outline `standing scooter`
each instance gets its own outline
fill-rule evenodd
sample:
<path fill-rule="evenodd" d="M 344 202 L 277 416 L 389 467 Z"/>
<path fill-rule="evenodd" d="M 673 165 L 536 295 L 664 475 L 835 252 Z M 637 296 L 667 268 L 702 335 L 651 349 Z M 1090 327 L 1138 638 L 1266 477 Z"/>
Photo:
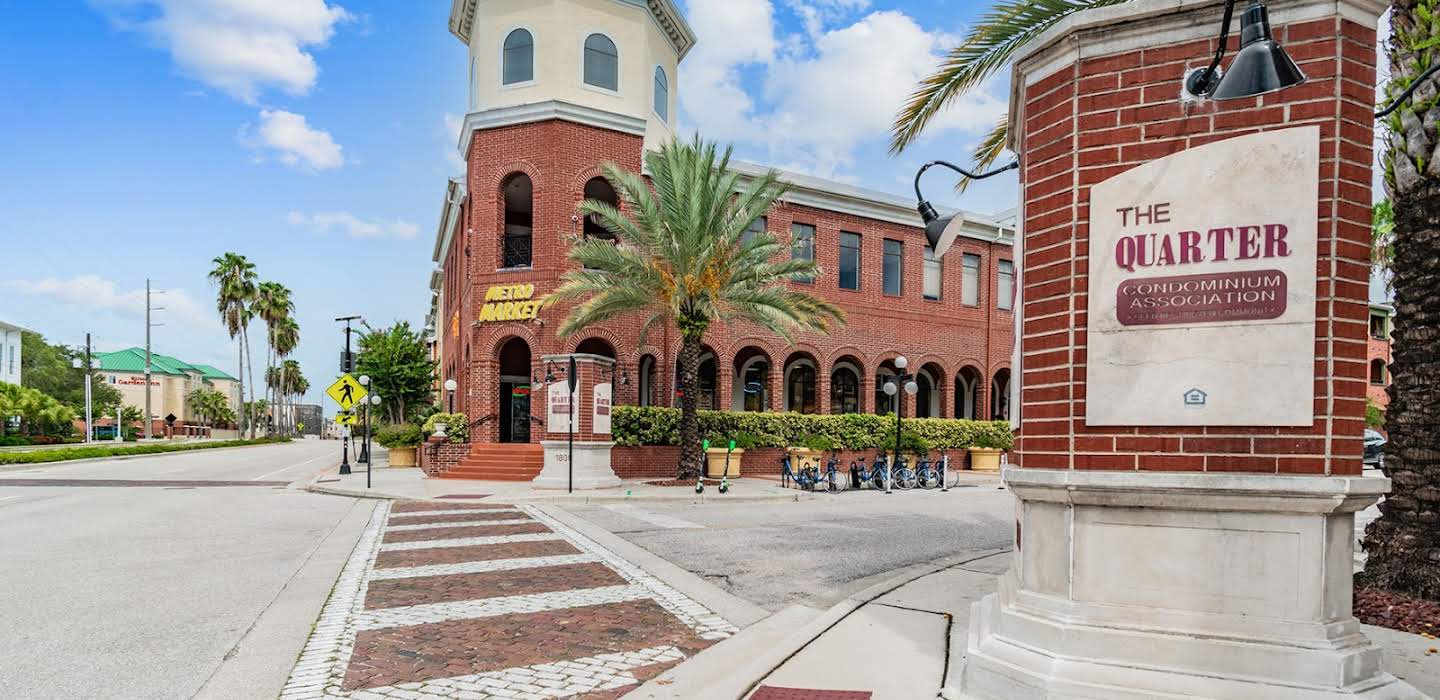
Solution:
<path fill-rule="evenodd" d="M 730 439 L 728 445 L 724 469 L 719 487 L 720 494 L 727 493 L 729 489 L 728 476 L 728 467 L 730 462 L 731 454 L 735 448 L 736 444 L 736 440 Z"/>
<path fill-rule="evenodd" d="M 708 439 L 702 440 L 702 468 L 698 474 L 695 489 L 695 493 L 702 494 L 704 490 L 704 483 L 705 461 L 708 460 L 708 453 L 710 442 Z"/>

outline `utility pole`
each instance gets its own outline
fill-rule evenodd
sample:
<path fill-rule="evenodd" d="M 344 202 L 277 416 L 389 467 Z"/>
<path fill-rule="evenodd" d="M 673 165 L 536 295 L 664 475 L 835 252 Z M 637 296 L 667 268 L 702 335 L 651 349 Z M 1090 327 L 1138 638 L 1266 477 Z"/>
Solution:
<path fill-rule="evenodd" d="M 84 364 L 85 380 L 85 415 L 86 435 L 85 442 L 88 444 L 92 442 L 94 432 L 92 406 L 92 380 L 93 374 L 92 355 L 91 334 L 87 332 Z"/>
<path fill-rule="evenodd" d="M 144 435 L 146 440 L 153 439 L 152 386 L 152 365 L 151 330 L 156 324 L 151 323 L 151 315 L 152 311 L 164 310 L 164 307 L 153 307 L 151 300 L 152 295 L 151 280 L 147 277 L 146 282 L 145 341 L 145 400 Z M 164 292 L 155 292 L 161 294 Z"/>
<path fill-rule="evenodd" d="M 357 315 L 344 317 L 337 317 L 336 322 L 345 322 L 345 351 L 341 363 L 341 374 L 347 374 L 353 370 L 353 361 L 351 351 L 351 322 L 361 317 Z M 345 426 L 342 436 L 342 460 L 339 473 L 344 476 L 353 473 L 348 459 L 348 448 L 350 436 L 349 426 Z"/>

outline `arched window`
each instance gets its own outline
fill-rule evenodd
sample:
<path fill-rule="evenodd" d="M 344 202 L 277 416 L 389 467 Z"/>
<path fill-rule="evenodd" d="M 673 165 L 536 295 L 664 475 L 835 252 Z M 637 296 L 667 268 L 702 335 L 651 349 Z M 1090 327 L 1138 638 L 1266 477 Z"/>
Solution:
<path fill-rule="evenodd" d="M 915 417 L 920 418 L 936 417 L 933 412 L 934 382 L 926 372 L 922 371 L 914 377 L 918 387 L 915 404 Z"/>
<path fill-rule="evenodd" d="M 654 91 L 653 104 L 654 110 L 660 117 L 664 121 L 668 121 L 668 93 L 669 93 L 667 76 L 663 68 L 657 66 L 655 70 L 654 81 Z"/>
<path fill-rule="evenodd" d="M 975 367 L 967 366 L 960 371 L 956 378 L 955 389 L 954 417 L 964 419 L 978 419 L 980 409 L 984 406 L 981 402 L 981 390 L 983 382 L 980 372 Z"/>
<path fill-rule="evenodd" d="M 594 177 L 584 185 L 583 195 L 585 199 L 591 199 L 601 201 L 618 207 L 618 198 L 613 188 L 607 180 L 602 177 Z M 599 218 L 593 215 L 587 215 L 583 223 L 583 233 L 585 237 L 613 240 L 614 236 L 599 223 Z"/>
<path fill-rule="evenodd" d="M 887 360 L 877 371 L 875 380 L 874 395 L 874 414 L 881 415 L 896 412 L 896 397 L 902 395 L 900 390 L 893 396 L 884 392 L 884 385 L 888 382 L 893 382 L 897 374 L 892 363 Z"/>
<path fill-rule="evenodd" d="M 1370 361 L 1370 383 L 1383 386 L 1386 382 L 1387 369 L 1385 360 L 1378 358 Z"/>
<path fill-rule="evenodd" d="M 809 414 L 818 413 L 818 405 L 816 391 L 816 372 L 814 366 L 807 361 L 800 361 L 792 364 L 787 373 L 786 382 L 786 397 L 787 401 L 786 410 Z"/>
<path fill-rule="evenodd" d="M 515 29 L 504 39 L 502 62 L 502 84 L 507 85 L 528 82 L 534 80 L 534 42 L 531 33 L 524 29 Z"/>
<path fill-rule="evenodd" d="M 505 208 L 504 215 L 504 231 L 501 266 L 505 268 L 528 267 L 532 265 L 532 234 L 533 228 L 532 193 L 532 183 L 529 177 L 523 173 L 517 173 L 508 178 L 502 188 Z"/>
<path fill-rule="evenodd" d="M 991 391 L 991 420 L 1008 420 L 1010 416 L 1009 391 L 1010 379 L 1010 369 L 1000 369 L 994 376 Z"/>
<path fill-rule="evenodd" d="M 698 391 L 696 405 L 697 409 L 713 410 L 717 408 L 715 401 L 716 362 L 714 353 L 707 350 L 702 354 L 701 359 L 697 367 Z M 683 397 L 681 367 L 677 357 L 675 371 L 674 406 L 678 407 L 682 405 Z"/>
<path fill-rule="evenodd" d="M 618 91 L 618 51 L 613 41 L 604 35 L 597 33 L 587 37 L 584 43 L 583 60 L 583 80 L 585 84 L 613 91 Z"/>
<path fill-rule="evenodd" d="M 837 366 L 832 373 L 831 382 L 831 407 L 832 413 L 859 413 L 859 383 L 858 376 L 854 369 L 847 366 Z"/>
<path fill-rule="evenodd" d="M 588 338 L 577 345 L 574 352 L 580 354 L 591 354 L 614 359 L 616 356 L 612 346 L 609 342 L 601 338 Z"/>
<path fill-rule="evenodd" d="M 655 362 L 654 356 L 646 354 L 640 361 L 638 382 L 639 406 L 654 406 Z"/>

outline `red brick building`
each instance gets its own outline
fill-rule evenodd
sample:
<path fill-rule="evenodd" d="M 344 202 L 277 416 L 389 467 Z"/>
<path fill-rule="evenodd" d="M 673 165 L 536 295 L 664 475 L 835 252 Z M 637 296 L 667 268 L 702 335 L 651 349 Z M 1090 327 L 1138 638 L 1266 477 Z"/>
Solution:
<path fill-rule="evenodd" d="M 1369 382 L 1366 393 L 1368 399 L 1383 410 L 1387 409 L 1389 402 L 1388 387 L 1390 383 L 1389 365 L 1391 361 L 1391 331 L 1393 327 L 1394 308 L 1390 305 L 1372 300 L 1370 304 L 1369 331 L 1367 342 L 1367 351 Z"/>
<path fill-rule="evenodd" d="M 570 307 L 536 308 L 566 269 L 570 239 L 604 232 L 576 215 L 583 198 L 614 199 L 615 194 L 600 174 L 605 161 L 638 171 L 645 151 L 674 137 L 676 69 L 695 38 L 670 1 L 563 0 L 541 7 L 499 0 L 456 0 L 450 30 L 471 48 L 471 107 L 460 138 L 468 172 L 448 184 L 436 237 L 430 320 L 442 380 L 457 380 L 455 406 L 472 420 L 471 442 L 536 442 L 543 412 L 529 410 L 529 388 L 546 374 L 545 356 L 573 352 L 591 353 L 616 359 L 616 403 L 673 406 L 679 337 L 673 327 L 654 327 L 642 343 L 639 317 L 608 323 L 573 339 L 555 336 Z M 708 334 L 702 367 L 701 408 L 832 413 L 894 410 L 877 383 L 903 354 L 918 373 L 919 394 L 906 398 L 905 415 L 984 418 L 1007 415 L 1016 276 L 1012 226 L 989 216 L 967 214 L 964 235 L 941 263 L 930 256 L 913 200 L 798 174 L 783 174 L 792 190 L 760 223 L 802 256 L 812 256 L 823 271 L 811 282 L 794 284 L 843 307 L 850 323 L 828 336 L 800 335 L 792 346 L 758 327 L 715 325 Z M 751 176 L 764 172 L 763 166 L 737 162 L 734 169 Z"/>

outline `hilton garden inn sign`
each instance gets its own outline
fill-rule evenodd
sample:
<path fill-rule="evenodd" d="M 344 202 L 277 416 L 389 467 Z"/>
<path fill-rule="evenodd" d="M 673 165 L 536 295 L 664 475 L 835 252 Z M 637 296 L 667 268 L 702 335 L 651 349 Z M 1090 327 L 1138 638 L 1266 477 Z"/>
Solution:
<path fill-rule="evenodd" d="M 1313 417 L 1319 128 L 1311 126 L 1247 135 L 1199 146 L 1141 165 L 1096 185 L 1091 190 L 1086 423 L 1097 426 L 1309 426 Z"/>

